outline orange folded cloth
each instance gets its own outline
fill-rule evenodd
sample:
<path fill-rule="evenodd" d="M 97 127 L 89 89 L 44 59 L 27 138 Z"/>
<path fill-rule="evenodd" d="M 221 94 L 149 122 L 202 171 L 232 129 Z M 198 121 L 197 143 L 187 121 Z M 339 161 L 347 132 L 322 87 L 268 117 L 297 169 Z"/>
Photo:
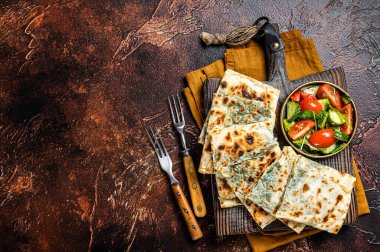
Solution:
<path fill-rule="evenodd" d="M 204 80 L 208 78 L 222 78 L 226 69 L 231 69 L 259 80 L 266 80 L 266 73 L 265 54 L 263 49 L 256 41 L 251 41 L 245 45 L 227 49 L 224 58 L 200 69 L 187 73 L 186 78 L 188 85 L 184 90 L 184 94 L 186 98 L 193 116 L 200 129 L 203 125 L 205 116 L 204 114 L 202 90 Z M 286 67 L 289 79 L 292 80 L 316 73 L 324 70 L 313 42 L 311 39 L 305 39 L 300 30 L 294 30 L 280 34 L 285 46 L 286 58 Z M 314 229 L 304 231 L 300 234 L 297 234 L 292 231 L 248 234 L 247 237 L 253 251 L 266 251 L 322 231 Z M 357 180 L 355 185 L 359 215 L 369 213 L 369 209 L 363 186 L 354 160 L 354 172 Z"/>

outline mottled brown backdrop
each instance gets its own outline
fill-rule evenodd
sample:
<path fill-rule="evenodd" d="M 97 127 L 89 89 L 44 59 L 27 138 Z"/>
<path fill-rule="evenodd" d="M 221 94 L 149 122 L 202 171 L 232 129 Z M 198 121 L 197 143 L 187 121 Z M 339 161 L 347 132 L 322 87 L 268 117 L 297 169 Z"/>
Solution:
<path fill-rule="evenodd" d="M 161 131 L 174 162 L 175 174 L 185 186 L 184 173 L 179 153 L 177 137 L 171 125 L 165 97 L 181 91 L 185 84 L 183 79 L 184 73 L 210 63 L 223 56 L 224 47 L 204 48 L 197 37 L 201 30 L 220 32 L 242 25 L 249 25 L 259 16 L 266 15 L 279 24 L 282 31 L 297 28 L 302 30 L 307 37 L 313 38 L 325 68 L 341 66 L 345 68 L 349 91 L 356 101 L 360 117 L 359 129 L 354 142 L 354 149 L 372 212 L 350 227 L 344 227 L 338 235 L 323 233 L 283 246 L 277 250 L 300 251 L 323 250 L 348 251 L 353 250 L 372 251 L 380 249 L 380 176 L 379 172 L 380 110 L 379 96 L 380 54 L 380 1 L 288 1 L 144 0 L 125 1 L 67 0 L 32 1 L 2 0 L 0 6 L 0 251 L 182 251 L 249 251 L 249 246 L 244 236 L 216 237 L 212 213 L 209 176 L 199 176 L 208 206 L 208 215 L 199 221 L 206 237 L 196 242 L 191 241 L 165 176 L 160 170 L 143 130 L 145 125 L 156 125 Z M 194 148 L 199 132 L 187 109 L 186 114 L 188 139 Z M 192 150 L 195 161 L 199 161 L 199 150 Z"/>

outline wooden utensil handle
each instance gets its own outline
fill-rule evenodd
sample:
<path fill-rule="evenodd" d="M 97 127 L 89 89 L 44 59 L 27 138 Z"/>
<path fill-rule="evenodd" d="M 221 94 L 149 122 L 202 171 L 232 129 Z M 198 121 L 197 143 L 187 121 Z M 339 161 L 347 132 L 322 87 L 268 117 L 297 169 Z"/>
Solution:
<path fill-rule="evenodd" d="M 175 195 L 175 197 L 180 208 L 182 214 L 184 218 L 191 236 L 192 240 L 197 240 L 202 237 L 203 237 L 203 234 L 192 211 L 190 206 L 179 184 L 172 184 L 172 189 Z"/>
<path fill-rule="evenodd" d="M 206 214 L 206 208 L 204 200 L 199 182 L 197 176 L 192 157 L 189 155 L 185 155 L 183 158 L 188 185 L 190 193 L 194 214 L 198 217 L 204 217 Z"/>

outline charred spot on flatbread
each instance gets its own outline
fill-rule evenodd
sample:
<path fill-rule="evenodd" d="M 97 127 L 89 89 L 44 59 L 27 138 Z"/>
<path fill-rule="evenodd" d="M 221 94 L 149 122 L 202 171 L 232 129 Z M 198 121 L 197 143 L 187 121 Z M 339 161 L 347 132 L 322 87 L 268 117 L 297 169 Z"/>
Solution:
<path fill-rule="evenodd" d="M 341 200 L 342 202 L 343 196 L 339 194 L 336 199 L 336 204 L 338 204 Z"/>
<path fill-rule="evenodd" d="M 229 100 L 228 97 L 224 97 L 223 100 L 222 100 L 224 105 L 226 105 L 227 104 Z"/>
<path fill-rule="evenodd" d="M 253 145 L 253 136 L 249 135 L 248 135 L 246 139 L 247 143 L 251 145 L 252 143 Z"/>
<path fill-rule="evenodd" d="M 248 99 L 252 99 L 250 95 L 249 95 L 245 89 L 242 90 L 242 95 L 243 97 Z"/>
<path fill-rule="evenodd" d="M 211 144 L 209 144 L 207 145 L 205 150 L 209 152 L 211 152 L 212 151 Z"/>
<path fill-rule="evenodd" d="M 240 147 L 238 143 L 235 143 L 234 148 L 235 153 L 239 148 Z"/>
<path fill-rule="evenodd" d="M 231 136 L 229 132 L 225 137 L 226 140 L 229 141 L 231 140 Z"/>
<path fill-rule="evenodd" d="M 222 89 L 223 87 L 223 89 L 227 87 L 227 82 L 223 81 L 220 85 Z"/>
<path fill-rule="evenodd" d="M 304 214 L 302 213 L 304 212 L 298 211 L 297 211 L 292 214 L 291 212 L 291 215 L 295 216 L 293 217 L 298 217 Z"/>
<path fill-rule="evenodd" d="M 303 187 L 302 191 L 305 192 L 307 192 L 310 188 L 308 184 L 306 182 L 303 186 Z"/>

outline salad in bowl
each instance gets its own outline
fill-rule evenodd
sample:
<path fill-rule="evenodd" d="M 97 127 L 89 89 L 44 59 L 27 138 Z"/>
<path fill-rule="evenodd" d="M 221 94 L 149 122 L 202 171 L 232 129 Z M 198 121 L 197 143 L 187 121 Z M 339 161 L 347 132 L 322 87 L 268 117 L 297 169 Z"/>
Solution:
<path fill-rule="evenodd" d="M 356 108 L 350 96 L 342 89 L 338 86 L 328 82 L 315 81 L 300 86 L 289 95 L 283 104 L 280 117 L 281 121 L 281 127 L 285 138 L 294 149 L 303 155 L 314 158 L 320 158 L 332 156 L 345 148 L 351 142 L 357 126 L 357 117 Z"/>

